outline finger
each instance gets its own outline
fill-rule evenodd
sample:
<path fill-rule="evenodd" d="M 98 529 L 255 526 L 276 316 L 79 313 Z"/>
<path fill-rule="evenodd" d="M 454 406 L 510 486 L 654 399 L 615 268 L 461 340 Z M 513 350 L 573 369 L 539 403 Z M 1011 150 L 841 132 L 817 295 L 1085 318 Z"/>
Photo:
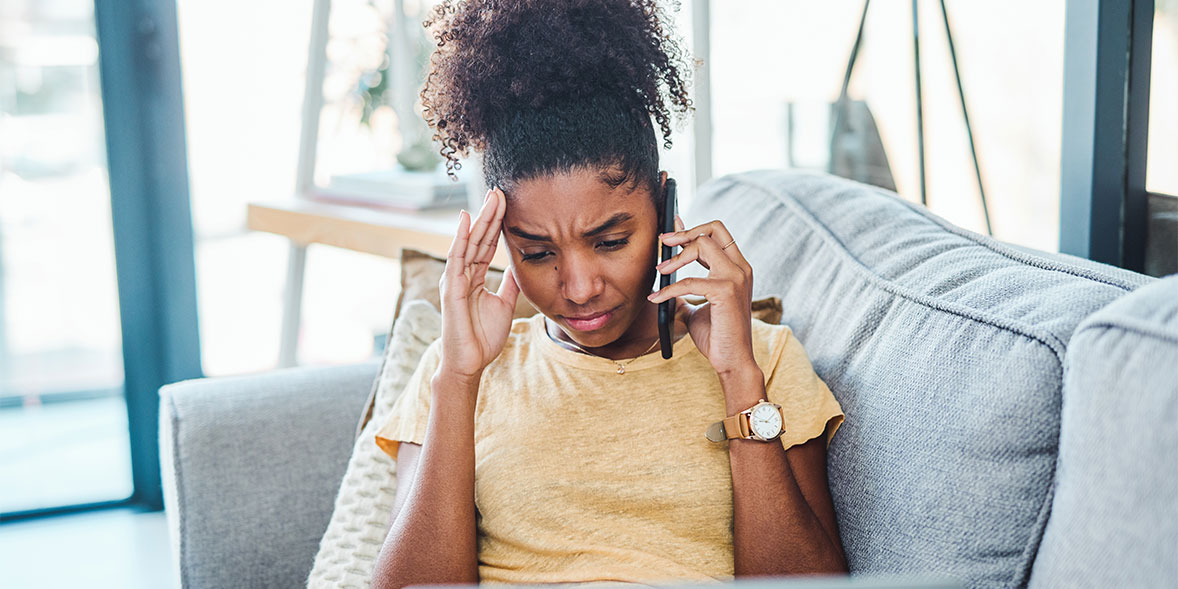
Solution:
<path fill-rule="evenodd" d="M 676 297 L 675 312 L 676 321 L 682 321 L 686 323 L 689 317 L 691 316 L 697 305 L 690 302 L 685 298 L 681 297 Z"/>
<path fill-rule="evenodd" d="M 752 274 L 752 268 L 739 248 L 739 244 L 735 243 L 733 237 L 720 220 L 714 220 L 686 230 L 682 230 L 660 236 L 663 244 L 671 246 L 679 245 L 686 249 L 687 244 L 699 238 L 700 233 L 710 236 L 730 259 L 748 275 Z"/>
<path fill-rule="evenodd" d="M 502 281 L 496 295 L 506 303 L 512 306 L 516 305 L 517 299 L 520 292 L 519 286 L 515 279 L 513 267 L 509 266 L 505 271 Z"/>
<path fill-rule="evenodd" d="M 471 224 L 464 259 L 469 266 L 476 261 L 476 255 L 479 246 L 493 213 L 489 212 L 491 205 L 491 192 L 489 189 L 485 196 L 484 201 L 479 210 L 477 215 Z"/>
<path fill-rule="evenodd" d="M 722 278 L 738 281 L 744 281 L 748 275 L 739 264 L 727 255 L 711 237 L 703 236 L 696 239 L 682 248 L 679 254 L 655 266 L 661 274 L 669 274 L 694 261 L 699 261 L 700 265 L 709 270 L 709 276 L 715 278 Z"/>
<path fill-rule="evenodd" d="M 495 215 L 490 221 L 488 232 L 483 239 L 483 243 L 479 246 L 475 255 L 473 261 L 484 263 L 489 266 L 494 256 L 500 238 L 502 223 L 506 209 L 505 202 L 505 198 L 498 189 L 494 189 L 490 198 L 496 202 L 495 207 Z"/>
<path fill-rule="evenodd" d="M 465 259 L 468 265 L 474 264 L 478 262 L 476 255 L 477 251 L 488 232 L 488 230 L 495 214 L 495 208 L 497 205 L 497 199 L 492 199 L 492 191 L 489 190 L 486 196 L 478 216 L 471 229 L 465 254 Z"/>
<path fill-rule="evenodd" d="M 679 253 L 663 261 L 656 265 L 656 269 L 663 274 L 668 274 L 694 261 L 698 261 L 705 268 L 710 270 L 711 268 L 707 261 L 699 257 L 699 246 L 693 241 L 682 246 Z"/>
<path fill-rule="evenodd" d="M 751 304 L 751 295 L 753 288 L 753 272 L 751 266 L 736 249 L 735 242 L 726 249 L 712 237 L 696 240 L 707 260 L 724 260 L 724 262 L 717 262 L 719 270 L 710 272 L 709 276 L 725 279 L 728 285 L 736 287 L 733 292 L 745 292 L 745 304 Z"/>
<path fill-rule="evenodd" d="M 730 281 L 708 277 L 707 278 L 691 277 L 676 282 L 648 296 L 648 300 L 653 303 L 659 303 L 674 297 L 690 295 L 702 296 L 710 301 L 721 294 L 724 289 L 731 289 Z"/>
<path fill-rule="evenodd" d="M 448 271 L 461 273 L 465 266 L 465 254 L 469 233 L 470 217 L 467 211 L 464 209 L 460 211 L 458 229 L 447 254 L 447 261 L 446 270 Z"/>
<path fill-rule="evenodd" d="M 722 244 L 728 243 L 732 238 L 726 227 L 718 220 L 713 221 L 695 226 L 689 229 L 683 229 L 667 234 L 662 234 L 663 243 L 667 245 L 680 245 L 688 242 L 697 237 L 701 233 L 711 236 Z"/>

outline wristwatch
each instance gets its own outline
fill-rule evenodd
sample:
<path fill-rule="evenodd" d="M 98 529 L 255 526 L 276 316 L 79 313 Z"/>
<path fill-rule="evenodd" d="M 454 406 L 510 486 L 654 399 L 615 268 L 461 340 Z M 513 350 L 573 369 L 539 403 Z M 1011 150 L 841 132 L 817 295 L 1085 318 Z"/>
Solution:
<path fill-rule="evenodd" d="M 768 442 L 776 439 L 785 432 L 784 423 L 784 415 L 780 405 L 761 399 L 753 406 L 723 420 L 713 423 L 707 430 L 705 435 L 709 441 L 718 442 L 734 439 L 756 440 L 763 442 Z"/>

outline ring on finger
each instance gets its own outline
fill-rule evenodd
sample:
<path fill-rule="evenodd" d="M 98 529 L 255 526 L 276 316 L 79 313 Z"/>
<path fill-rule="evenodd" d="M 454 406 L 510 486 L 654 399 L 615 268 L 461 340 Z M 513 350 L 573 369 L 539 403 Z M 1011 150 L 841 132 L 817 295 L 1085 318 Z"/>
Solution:
<path fill-rule="evenodd" d="M 722 250 L 734 244 L 736 240 L 734 239 L 725 245 L 721 248 Z"/>

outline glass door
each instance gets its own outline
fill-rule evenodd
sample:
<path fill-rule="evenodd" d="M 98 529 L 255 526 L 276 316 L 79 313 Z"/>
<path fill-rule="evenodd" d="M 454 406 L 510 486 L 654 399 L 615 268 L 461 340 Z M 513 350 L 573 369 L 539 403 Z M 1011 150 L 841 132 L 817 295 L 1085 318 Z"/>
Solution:
<path fill-rule="evenodd" d="M 78 505 L 126 500 L 132 493 L 131 460 L 109 190 L 93 1 L 87 0 L 0 0 L 0 516 Z"/>

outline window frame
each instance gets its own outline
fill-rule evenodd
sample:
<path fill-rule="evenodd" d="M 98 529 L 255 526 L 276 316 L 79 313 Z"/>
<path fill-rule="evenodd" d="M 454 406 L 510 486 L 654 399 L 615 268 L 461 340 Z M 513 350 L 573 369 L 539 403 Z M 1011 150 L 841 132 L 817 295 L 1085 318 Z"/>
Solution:
<path fill-rule="evenodd" d="M 1152 194 L 1146 189 L 1151 61 L 1155 0 L 1068 0 L 1066 12 L 1064 91 L 1060 197 L 1060 251 L 1139 272 L 1145 272 L 1150 199 L 1165 195 Z"/>

